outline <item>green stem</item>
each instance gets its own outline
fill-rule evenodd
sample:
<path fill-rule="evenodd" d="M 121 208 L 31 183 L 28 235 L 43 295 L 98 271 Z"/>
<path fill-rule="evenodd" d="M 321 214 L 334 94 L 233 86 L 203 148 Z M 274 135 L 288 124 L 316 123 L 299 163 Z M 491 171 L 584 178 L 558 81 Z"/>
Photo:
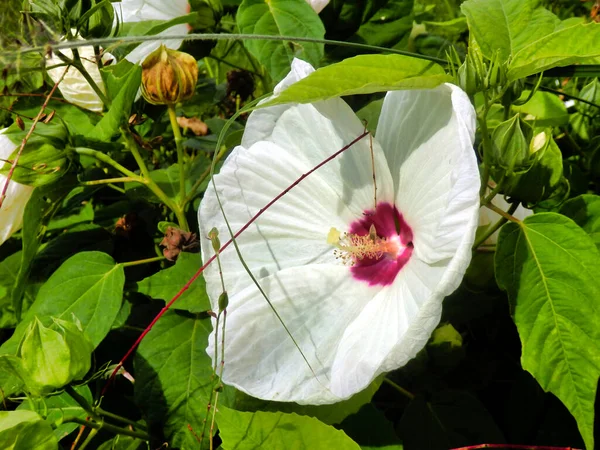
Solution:
<path fill-rule="evenodd" d="M 86 186 L 90 186 L 106 184 L 118 183 L 123 182 L 121 183 L 134 182 L 140 182 L 139 177 L 134 178 L 132 177 L 118 177 L 116 178 L 111 178 L 96 180 L 85 181 L 81 181 L 80 184 Z"/>
<path fill-rule="evenodd" d="M 95 437 L 99 430 L 97 429 L 92 429 L 85 440 L 79 448 L 79 450 L 85 450 L 89 444 L 93 439 Z"/>
<path fill-rule="evenodd" d="M 177 119 L 177 117 L 174 105 L 167 105 L 170 122 L 175 140 L 177 155 L 179 170 L 179 188 L 180 194 L 179 196 L 180 200 L 179 204 L 183 209 L 185 206 L 186 195 L 185 180 L 185 168 L 183 144 L 183 139 Z"/>
<path fill-rule="evenodd" d="M 92 89 L 97 95 L 105 106 L 107 109 L 109 106 L 109 100 L 99 87 L 85 68 L 82 63 L 77 49 L 75 46 L 72 50 L 73 54 L 73 59 L 69 58 L 60 52 L 56 52 L 56 54 L 61 60 L 67 64 L 72 66 L 79 71 L 84 78 Z"/>
<path fill-rule="evenodd" d="M 396 383 L 392 381 L 386 377 L 386 378 L 383 379 L 383 381 L 392 387 L 404 396 L 408 398 L 409 400 L 413 400 L 416 396 Z"/>
<path fill-rule="evenodd" d="M 490 203 L 492 200 L 498 193 L 501 190 L 502 186 L 504 180 L 506 175 L 504 173 L 501 178 L 494 188 L 492 190 L 489 195 L 488 195 L 483 199 L 481 201 L 481 206 L 484 206 Z"/>
<path fill-rule="evenodd" d="M 174 213 L 179 224 L 179 227 L 185 231 L 189 231 L 189 227 L 183 209 L 174 201 L 168 197 L 165 193 L 150 176 L 150 173 L 140 154 L 136 143 L 128 130 L 124 128 L 122 132 L 126 147 L 132 154 L 138 165 L 143 176 L 143 183 Z"/>
<path fill-rule="evenodd" d="M 98 420 L 100 418 L 96 413 L 93 408 L 82 395 L 81 395 L 70 385 L 65 386 L 65 392 L 75 400 L 84 410 L 88 415 L 94 419 Z"/>
<path fill-rule="evenodd" d="M 211 166 L 209 166 L 200 176 L 193 185 L 190 190 L 185 200 L 185 204 L 191 202 L 201 184 L 210 176 L 211 172 Z M 223 157 L 227 150 L 224 146 L 215 157 L 215 161 L 217 162 Z"/>
<path fill-rule="evenodd" d="M 502 217 L 494 224 L 488 227 L 485 231 L 475 242 L 472 247 L 472 250 L 475 250 L 510 219 L 503 214 Z M 507 212 L 502 211 L 505 215 L 511 216 L 515 212 L 519 205 L 519 203 L 513 203 Z M 498 208 L 493 205 L 489 204 L 485 207 L 493 206 L 492 210 L 493 209 L 496 213 Z"/>
<path fill-rule="evenodd" d="M 150 440 L 150 435 L 144 432 L 131 430 L 103 422 L 89 421 L 82 419 L 78 417 L 66 417 L 63 422 L 71 422 L 79 424 L 97 430 L 101 429 L 116 434 L 128 436 L 148 441 Z"/>
<path fill-rule="evenodd" d="M 145 184 L 145 181 L 138 175 L 123 166 L 104 153 L 91 149 L 80 147 L 74 149 L 77 154 L 78 154 L 92 157 L 114 168 L 126 176 L 140 183 Z"/>
<path fill-rule="evenodd" d="M 127 267 L 145 264 L 160 261 L 167 259 L 163 256 L 155 256 L 157 257 L 153 257 L 145 259 L 121 263 L 119 264 L 123 267 Z"/>
<path fill-rule="evenodd" d="M 105 417 L 111 418 L 111 419 L 125 423 L 134 427 L 147 431 L 147 427 L 143 424 L 139 423 L 118 415 L 104 410 L 99 407 L 95 407 L 96 412 Z"/>

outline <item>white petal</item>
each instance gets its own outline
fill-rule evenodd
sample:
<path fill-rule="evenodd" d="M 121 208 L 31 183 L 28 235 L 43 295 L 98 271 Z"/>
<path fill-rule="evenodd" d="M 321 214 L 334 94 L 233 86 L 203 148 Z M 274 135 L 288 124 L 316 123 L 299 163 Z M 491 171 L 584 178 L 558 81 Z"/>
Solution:
<path fill-rule="evenodd" d="M 279 117 L 294 104 L 286 104 L 257 110 L 251 113 L 247 122 L 242 141 L 242 146 L 247 148 L 259 141 L 267 139 L 271 134 Z M 295 57 L 291 65 L 291 70 L 285 78 L 277 84 L 274 90 L 274 97 L 294 83 L 304 78 L 314 71 L 314 68 L 308 63 Z M 263 103 L 271 99 L 272 97 L 259 102 Z"/>
<path fill-rule="evenodd" d="M 119 2 L 112 3 L 116 14 L 118 14 L 122 22 L 137 22 L 151 20 L 163 20 L 167 21 L 185 15 L 191 10 L 187 0 L 171 0 L 167 1 L 159 0 L 122 0 Z"/>
<path fill-rule="evenodd" d="M 325 241 L 332 226 L 344 232 L 351 222 L 362 217 L 363 211 L 374 207 L 374 193 L 370 147 L 367 137 L 302 181 L 264 213 L 238 240 L 245 259 L 255 276 L 264 277 L 284 268 L 334 261 L 333 248 Z M 338 112 L 340 120 L 332 121 L 310 105 L 296 105 L 284 112 L 275 125 L 270 141 L 260 141 L 248 149 L 239 147 L 231 154 L 214 180 L 233 230 L 237 231 L 271 200 L 304 174 L 348 143 L 362 132 L 362 127 L 356 116 L 346 117 L 346 105 L 342 103 L 345 108 Z M 217 228 L 224 243 L 229 237 L 211 185 L 205 194 L 199 213 L 201 235 L 206 237 L 213 226 Z M 236 292 L 252 283 L 246 274 L 234 251 L 230 247 L 221 256 L 228 291 Z M 393 201 L 390 176 L 381 148 L 373 141 L 378 186 L 378 201 Z M 205 273 L 209 295 L 215 300 L 220 293 L 220 281 L 216 266 L 211 266 Z M 202 244 L 204 261 L 213 254 L 210 242 L 204 240 Z M 335 109 L 330 109 L 329 113 L 335 118 Z"/>
<path fill-rule="evenodd" d="M 326 7 L 330 0 L 306 0 L 307 2 L 318 15 L 325 7 Z"/>
<path fill-rule="evenodd" d="M 180 24 L 169 28 L 156 35 L 161 37 L 161 40 L 143 42 L 125 56 L 125 59 L 135 64 L 140 63 L 151 53 L 162 45 L 164 45 L 168 48 L 173 49 L 178 49 L 181 45 L 183 41 L 182 39 L 165 39 L 169 36 L 174 35 L 182 35 L 187 33 L 188 29 L 186 24 Z"/>
<path fill-rule="evenodd" d="M 20 229 L 22 225 L 24 209 L 33 191 L 33 187 L 10 181 L 2 207 L 0 209 L 0 245 L 9 238 L 12 234 Z M 4 160 L 9 158 L 17 146 L 3 132 L 7 129 L 0 130 L 0 159 Z M 0 191 L 4 188 L 7 178 L 6 176 L 0 175 Z M 0 160 L 0 168 L 6 163 Z"/>
<path fill-rule="evenodd" d="M 473 144 L 475 113 L 465 93 L 455 86 L 445 85 L 430 90 L 388 92 L 383 106 L 376 136 L 386 153 L 397 190 L 396 204 L 414 233 L 414 255 L 423 261 L 432 264 L 453 257 L 465 235 L 474 236 L 478 212 L 480 179 Z"/>
<path fill-rule="evenodd" d="M 353 280 L 347 267 L 311 265 L 283 270 L 261 281 L 261 285 L 309 363 L 308 364 L 265 300 L 254 285 L 230 297 L 226 323 L 224 381 L 251 395 L 264 399 L 312 404 L 332 403 L 344 399 L 333 392 L 330 382 L 331 370 L 343 332 L 358 315 L 377 290 Z M 214 358 L 214 331 L 209 340 L 208 354 Z M 350 355 L 348 376 L 352 377 L 352 362 L 359 365 L 359 360 Z"/>
<path fill-rule="evenodd" d="M 84 78 L 82 74 L 74 67 L 69 67 L 68 71 L 61 82 L 58 87 L 63 97 L 68 101 L 83 108 L 96 112 L 101 112 L 103 108 L 103 103 L 95 92 Z M 94 81 L 101 90 L 105 92 L 103 83 L 95 58 L 94 50 L 92 46 L 85 46 L 77 48 L 84 67 Z M 62 76 L 66 68 L 60 57 L 53 55 L 47 61 L 47 66 L 50 67 L 56 65 L 63 64 L 62 66 L 51 69 L 47 71 L 51 79 L 56 83 Z M 73 58 L 73 52 L 69 49 L 60 50 L 66 56 L 71 59 Z M 106 53 L 103 57 L 104 60 L 111 59 L 112 55 Z"/>

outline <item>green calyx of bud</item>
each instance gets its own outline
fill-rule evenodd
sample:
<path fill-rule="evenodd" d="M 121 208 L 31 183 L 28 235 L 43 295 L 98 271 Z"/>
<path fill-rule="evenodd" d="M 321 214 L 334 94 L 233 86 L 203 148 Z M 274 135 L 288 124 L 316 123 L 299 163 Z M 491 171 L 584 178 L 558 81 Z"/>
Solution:
<path fill-rule="evenodd" d="M 74 323 L 55 318 L 51 327 L 45 327 L 36 317 L 27 330 L 21 343 L 19 351 L 19 355 L 23 363 L 23 368 L 26 375 L 27 388 L 33 395 L 44 395 L 73 381 L 83 378 L 90 368 L 93 346 L 80 328 Z"/>
<path fill-rule="evenodd" d="M 102 38 L 110 36 L 112 31 L 114 19 L 114 9 L 109 0 L 91 0 L 91 8 L 81 17 L 80 22 L 82 22 L 81 33 L 82 37 L 87 39 L 98 38 Z"/>
<path fill-rule="evenodd" d="M 471 97 L 478 91 L 478 82 L 477 71 L 475 65 L 471 57 L 467 57 L 463 63 L 459 68 L 457 74 L 457 81 L 459 86 Z"/>
<path fill-rule="evenodd" d="M 187 53 L 169 49 L 162 45 L 152 53 L 142 63 L 142 94 L 148 103 L 159 105 L 172 105 L 190 98 L 194 94 L 198 75 L 197 60 Z"/>
<path fill-rule="evenodd" d="M 507 175 L 517 172 L 526 170 L 533 162 L 531 157 L 530 144 L 533 133 L 532 127 L 521 119 L 518 113 L 513 118 L 500 123 L 495 129 L 492 134 L 492 165 L 500 167 L 506 171 Z"/>
<path fill-rule="evenodd" d="M 228 304 L 228 296 L 227 292 L 222 292 L 224 293 L 221 293 L 218 299 L 219 312 L 221 312 L 225 310 L 227 308 Z"/>

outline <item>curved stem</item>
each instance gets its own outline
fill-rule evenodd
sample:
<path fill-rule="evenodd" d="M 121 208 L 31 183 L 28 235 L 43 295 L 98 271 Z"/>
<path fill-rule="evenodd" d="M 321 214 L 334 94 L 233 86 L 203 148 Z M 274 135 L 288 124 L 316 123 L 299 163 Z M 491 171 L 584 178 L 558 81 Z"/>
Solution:
<path fill-rule="evenodd" d="M 508 221 L 511 220 L 516 221 L 516 219 L 511 215 L 515 212 L 519 205 L 519 203 L 512 203 L 507 213 L 501 210 L 495 206 L 490 203 L 485 205 L 485 206 L 501 215 L 501 218 L 494 224 L 488 227 L 485 231 L 474 243 L 471 250 L 476 250 L 480 246 L 502 226 Z"/>
<path fill-rule="evenodd" d="M 66 417 L 63 422 L 71 422 L 86 426 L 97 430 L 101 429 L 116 434 L 128 436 L 148 441 L 150 440 L 150 435 L 144 432 L 131 430 L 103 422 L 98 422 L 91 420 L 90 421 L 82 419 L 78 417 Z"/>
<path fill-rule="evenodd" d="M 351 42 L 325 39 L 318 39 L 300 36 L 264 35 L 254 34 L 202 33 L 197 34 L 192 33 L 188 34 L 170 35 L 169 39 L 180 39 L 188 41 L 201 40 L 257 40 L 280 41 L 310 42 L 313 43 L 348 47 L 371 52 L 377 52 L 397 54 L 408 56 L 433 62 L 444 65 L 450 64 L 447 60 L 440 58 L 427 55 L 419 54 L 407 51 Z M 154 35 L 150 36 L 126 36 L 111 38 L 91 39 L 84 41 L 69 41 L 63 42 L 53 45 L 30 47 L 24 47 L 17 52 L 21 54 L 33 52 L 40 53 L 44 53 L 49 49 L 54 51 L 62 49 L 68 49 L 75 48 L 87 45 L 99 45 L 105 47 L 110 44 L 117 44 L 121 45 L 151 41 L 154 41 L 161 38 Z"/>
<path fill-rule="evenodd" d="M 144 180 L 138 175 L 123 166 L 117 162 L 109 156 L 99 151 L 87 148 L 82 147 L 78 147 L 73 150 L 78 154 L 92 157 L 112 167 L 123 174 L 127 177 L 140 183 L 145 184 Z"/>
<path fill-rule="evenodd" d="M 184 160 L 183 139 L 178 122 L 174 105 L 167 105 L 170 122 L 175 140 L 177 155 L 179 170 L 179 205 L 183 208 L 185 205 L 186 198 L 185 177 L 185 165 Z"/>
<path fill-rule="evenodd" d="M 163 256 L 155 256 L 157 257 L 153 257 L 140 260 L 130 261 L 121 263 L 119 264 L 123 267 L 128 267 L 132 266 L 145 264 L 160 261 L 167 259 Z"/>
<path fill-rule="evenodd" d="M 396 383 L 392 381 L 386 377 L 386 378 L 383 379 L 383 381 L 392 387 L 397 391 L 410 400 L 413 400 L 416 396 Z"/>

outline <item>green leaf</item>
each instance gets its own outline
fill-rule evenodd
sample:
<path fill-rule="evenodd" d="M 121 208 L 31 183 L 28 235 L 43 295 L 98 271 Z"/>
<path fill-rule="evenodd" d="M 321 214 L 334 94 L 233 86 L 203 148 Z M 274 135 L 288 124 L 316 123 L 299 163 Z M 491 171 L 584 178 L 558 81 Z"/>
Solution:
<path fill-rule="evenodd" d="M 63 392 L 59 395 L 55 395 L 42 398 L 30 398 L 30 400 L 22 403 L 17 407 L 17 410 L 32 410 L 45 417 L 46 422 L 53 426 L 55 435 L 59 441 L 78 428 L 78 424 L 70 422 L 63 422 L 64 417 L 76 417 L 85 420 L 88 414 L 69 394 Z M 83 385 L 73 388 L 82 396 L 87 400 L 89 404 L 93 403 L 92 395 L 88 386 Z"/>
<path fill-rule="evenodd" d="M 434 63 L 411 57 L 399 55 L 360 55 L 317 70 L 305 78 L 295 83 L 283 91 L 280 95 L 260 106 L 268 106 L 291 102 L 308 103 L 346 95 L 366 94 L 391 90 L 421 88 L 432 88 L 451 79 L 444 71 L 442 67 Z"/>
<path fill-rule="evenodd" d="M 537 91 L 528 102 L 520 106 L 513 106 L 514 111 L 525 114 L 524 120 L 533 120 L 536 127 L 557 126 L 568 124 L 569 117 L 564 102 L 557 96 L 547 92 Z M 531 91 L 524 90 L 519 100 L 524 100 L 529 96 Z"/>
<path fill-rule="evenodd" d="M 0 353 L 15 354 L 19 343 L 25 331 L 36 316 L 45 325 L 51 325 L 53 317 L 72 322 L 73 315 L 79 320 L 85 333 L 94 346 L 98 345 L 108 333 L 121 305 L 125 278 L 123 267 L 115 262 L 109 255 L 99 252 L 81 252 L 66 260 L 40 289 L 35 301 L 15 331 L 12 337 L 0 347 Z"/>
<path fill-rule="evenodd" d="M 292 413 L 314 417 L 324 423 L 330 425 L 339 424 L 347 417 L 358 412 L 363 405 L 368 404 L 381 385 L 384 376 L 380 376 L 375 380 L 364 390 L 354 395 L 349 399 L 334 404 L 326 405 L 301 405 L 290 402 L 281 402 L 267 401 L 255 398 L 241 392 L 237 392 L 235 406 L 237 410 L 254 412 L 258 411 Z"/>
<path fill-rule="evenodd" d="M 11 300 L 12 291 L 19 272 L 22 255 L 20 250 L 4 259 L 0 264 L 0 329 L 5 328 L 16 328 L 17 322 Z M 25 285 L 23 295 L 23 305 L 24 309 L 28 308 L 33 302 L 39 286 L 37 283 L 30 282 Z"/>
<path fill-rule="evenodd" d="M 322 22 L 306 1 L 302 0 L 244 0 L 239 7 L 236 17 L 237 24 L 241 33 L 250 34 L 305 37 L 319 39 L 323 39 L 325 32 Z M 310 42 L 299 42 L 268 40 L 248 40 L 243 43 L 253 56 L 257 58 L 267 69 L 273 80 L 277 82 L 283 78 L 289 70 L 292 60 L 297 57 L 310 63 L 314 66 L 318 66 L 323 54 L 324 45 Z"/>
<path fill-rule="evenodd" d="M 492 417 L 482 404 L 472 395 L 463 391 L 446 390 L 434 393 L 429 400 L 419 396 L 415 397 L 405 410 L 398 427 L 399 433 L 407 450 L 418 450 L 422 449 L 435 450 L 446 450 L 450 448 L 485 442 L 501 443 L 505 442 L 503 435 L 495 423 Z"/>
<path fill-rule="evenodd" d="M 290 444 L 294 442 L 294 448 L 300 450 L 317 448 L 343 450 L 357 450 L 361 448 L 343 432 L 320 422 L 314 418 L 295 414 L 273 413 L 259 411 L 254 413 L 236 411 L 220 406 L 217 413 L 217 419 L 223 450 L 242 450 L 290 448 Z"/>
<path fill-rule="evenodd" d="M 600 251 L 600 196 L 588 194 L 584 194 L 569 200 L 563 204 L 559 212 L 573 220 L 578 225 L 590 236 Z"/>
<path fill-rule="evenodd" d="M 110 108 L 99 122 L 85 137 L 92 138 L 99 141 L 110 141 L 113 136 L 118 133 L 119 127 L 127 122 L 130 116 L 131 108 L 137 94 L 141 80 L 141 66 L 133 64 L 126 60 L 123 60 L 117 64 L 105 67 L 101 70 L 107 91 L 107 94 L 111 101 Z"/>
<path fill-rule="evenodd" d="M 600 56 L 600 46 L 596 45 L 600 38 L 600 24 L 568 20 L 561 23 L 555 15 L 541 6 L 539 0 L 468 0 L 462 4 L 461 9 L 466 16 L 471 31 L 485 56 L 490 59 L 497 50 L 502 62 L 509 61 L 508 79 L 513 81 L 554 67 L 587 62 Z"/>
<path fill-rule="evenodd" d="M 348 434 L 349 437 L 359 444 L 362 450 L 389 449 L 403 450 L 399 439 L 394 430 L 394 424 L 387 419 L 383 412 L 378 409 L 370 403 L 363 406 L 357 413 L 350 416 L 342 422 L 339 428 Z"/>
<path fill-rule="evenodd" d="M 160 299 L 166 302 L 170 301 L 198 270 L 202 264 L 200 254 L 181 252 L 178 257 L 176 264 L 172 267 L 163 270 L 137 283 L 139 292 L 155 299 Z M 172 308 L 186 310 L 193 313 L 206 311 L 210 309 L 210 303 L 206 291 L 204 278 L 201 275 L 182 295 L 173 305 Z"/>
<path fill-rule="evenodd" d="M 163 427 L 165 436 L 173 447 L 190 448 L 198 448 L 198 442 L 188 428 L 189 424 L 198 436 L 203 432 L 203 421 L 207 415 L 207 405 L 215 382 L 210 358 L 206 352 L 211 326 L 210 318 L 206 316 L 181 314 L 174 311 L 167 311 L 154 326 L 141 343 L 136 353 L 134 365 L 136 379 L 134 395 L 136 403 L 144 413 L 150 426 Z M 222 393 L 219 397 L 219 406 L 228 404 L 227 394 Z"/>
<path fill-rule="evenodd" d="M 58 442 L 50 425 L 40 417 L 37 413 L 30 411 L 0 411 L 0 448 L 15 450 L 58 450 Z"/>
<path fill-rule="evenodd" d="M 598 264 L 600 257 L 592 239 L 569 218 L 555 213 L 541 213 L 528 217 L 518 224 L 510 223 L 501 228 L 495 260 L 497 284 L 508 292 L 513 318 L 518 330 L 522 345 L 521 361 L 523 368 L 530 372 L 545 391 L 551 392 L 561 400 L 575 418 L 587 448 L 594 449 L 594 402 L 600 370 L 600 328 L 600 268 Z"/>

